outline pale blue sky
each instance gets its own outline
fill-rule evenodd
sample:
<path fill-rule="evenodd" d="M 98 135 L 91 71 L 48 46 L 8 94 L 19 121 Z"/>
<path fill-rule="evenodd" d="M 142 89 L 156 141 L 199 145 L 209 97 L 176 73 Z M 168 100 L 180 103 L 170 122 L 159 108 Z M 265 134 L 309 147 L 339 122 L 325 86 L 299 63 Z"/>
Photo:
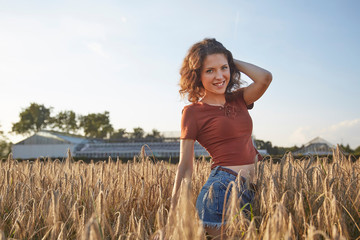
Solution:
<path fill-rule="evenodd" d="M 11 130 L 12 123 L 18 121 L 20 111 L 34 102 L 53 107 L 54 114 L 62 110 L 72 110 L 80 114 L 109 111 L 112 124 L 116 128 L 125 128 L 129 131 L 139 126 L 148 131 L 155 128 L 161 131 L 180 131 L 181 110 L 187 102 L 180 99 L 178 92 L 179 69 L 188 48 L 194 43 L 206 37 L 214 37 L 225 45 L 236 58 L 256 64 L 272 72 L 274 80 L 268 90 L 251 111 L 255 138 L 272 141 L 273 145 L 284 146 L 301 145 L 319 136 L 333 143 L 349 144 L 354 148 L 360 145 L 359 77 L 360 73 L 360 27 L 360 1 L 224 1 L 204 0 L 199 1 L 0 1 L 0 45 L 1 129 L 6 132 Z M 25 137 L 8 134 L 9 138 L 15 142 Z"/>

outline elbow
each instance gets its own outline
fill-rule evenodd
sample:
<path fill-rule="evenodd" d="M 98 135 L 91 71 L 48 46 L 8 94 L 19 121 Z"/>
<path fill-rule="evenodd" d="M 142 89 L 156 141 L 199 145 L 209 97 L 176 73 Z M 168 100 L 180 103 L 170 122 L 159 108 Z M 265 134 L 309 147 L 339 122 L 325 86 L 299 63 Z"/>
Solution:
<path fill-rule="evenodd" d="M 261 75 L 262 76 L 258 78 L 256 82 L 258 86 L 261 86 L 261 88 L 266 89 L 268 88 L 272 80 L 272 74 L 270 72 L 266 71 Z"/>
<path fill-rule="evenodd" d="M 266 74 L 265 72 L 263 83 L 264 81 L 265 85 L 269 86 L 272 81 L 272 76 L 271 72 L 267 71 L 266 70 Z"/>

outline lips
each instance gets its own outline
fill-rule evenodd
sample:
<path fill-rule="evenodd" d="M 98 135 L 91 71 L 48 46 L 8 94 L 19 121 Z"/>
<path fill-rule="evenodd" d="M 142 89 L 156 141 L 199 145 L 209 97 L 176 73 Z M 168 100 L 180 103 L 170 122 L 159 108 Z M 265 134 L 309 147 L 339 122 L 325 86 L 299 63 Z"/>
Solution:
<path fill-rule="evenodd" d="M 214 86 L 220 87 L 224 85 L 225 84 L 225 80 L 217 83 L 213 83 Z"/>

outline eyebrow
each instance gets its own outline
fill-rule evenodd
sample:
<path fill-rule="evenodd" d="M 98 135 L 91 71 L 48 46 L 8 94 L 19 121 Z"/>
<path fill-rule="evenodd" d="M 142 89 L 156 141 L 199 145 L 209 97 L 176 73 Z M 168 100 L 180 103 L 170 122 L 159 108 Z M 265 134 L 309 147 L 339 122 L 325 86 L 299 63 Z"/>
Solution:
<path fill-rule="evenodd" d="M 213 69 L 216 67 L 210 66 L 208 67 L 204 67 L 204 69 Z M 224 63 L 226 64 L 221 65 L 221 67 L 228 66 L 230 65 L 228 63 Z"/>

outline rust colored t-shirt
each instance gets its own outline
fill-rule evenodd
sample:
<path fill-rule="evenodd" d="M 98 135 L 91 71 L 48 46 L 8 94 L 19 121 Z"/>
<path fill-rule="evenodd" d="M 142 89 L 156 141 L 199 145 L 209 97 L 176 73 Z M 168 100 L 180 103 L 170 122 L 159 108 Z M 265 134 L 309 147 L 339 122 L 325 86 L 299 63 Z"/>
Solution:
<path fill-rule="evenodd" d="M 243 89 L 240 89 L 226 97 L 226 102 L 224 107 L 214 106 L 201 102 L 193 103 L 184 107 L 181 122 L 181 139 L 191 139 L 196 140 L 208 151 L 214 162 L 212 168 L 216 166 L 230 166 L 252 164 L 255 157 L 258 153 L 253 145 L 251 136 L 252 132 L 252 120 L 248 112 L 254 105 L 247 106 L 243 98 Z"/>

